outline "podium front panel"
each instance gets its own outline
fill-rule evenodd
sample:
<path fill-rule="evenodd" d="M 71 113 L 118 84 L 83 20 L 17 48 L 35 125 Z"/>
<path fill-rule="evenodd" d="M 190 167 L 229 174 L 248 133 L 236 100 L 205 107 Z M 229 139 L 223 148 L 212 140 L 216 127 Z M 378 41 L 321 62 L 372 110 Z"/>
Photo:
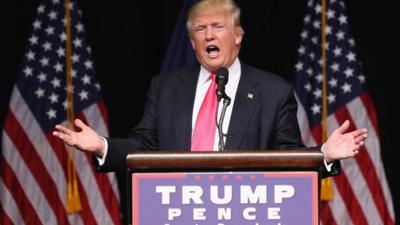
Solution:
<path fill-rule="evenodd" d="M 138 225 L 257 225 L 302 224 L 317 225 L 319 216 L 318 208 L 318 173 L 312 171 L 308 172 L 215 172 L 209 173 L 201 172 L 179 173 L 132 173 L 132 225 Z"/>

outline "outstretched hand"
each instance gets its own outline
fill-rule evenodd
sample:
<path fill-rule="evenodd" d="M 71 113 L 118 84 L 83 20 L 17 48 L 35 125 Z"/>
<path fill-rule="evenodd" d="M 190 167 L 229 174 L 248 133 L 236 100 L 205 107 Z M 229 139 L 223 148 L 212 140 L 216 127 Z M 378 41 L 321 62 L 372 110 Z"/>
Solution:
<path fill-rule="evenodd" d="M 91 128 L 83 123 L 80 119 L 75 119 L 74 122 L 75 126 L 81 129 L 81 131 L 75 131 L 61 125 L 56 125 L 55 127 L 56 131 L 53 132 L 53 135 L 63 140 L 67 145 L 75 147 L 82 151 L 88 151 L 96 154 L 103 157 L 104 151 L 104 143 L 101 136 Z"/>
<path fill-rule="evenodd" d="M 349 158 L 356 156 L 359 152 L 360 148 L 364 145 L 364 141 L 367 136 L 367 129 L 363 128 L 351 132 L 345 133 L 351 124 L 347 119 L 343 124 L 332 133 L 328 138 L 327 142 L 323 146 L 323 150 L 324 158 L 328 163 L 332 161 L 337 160 Z"/>

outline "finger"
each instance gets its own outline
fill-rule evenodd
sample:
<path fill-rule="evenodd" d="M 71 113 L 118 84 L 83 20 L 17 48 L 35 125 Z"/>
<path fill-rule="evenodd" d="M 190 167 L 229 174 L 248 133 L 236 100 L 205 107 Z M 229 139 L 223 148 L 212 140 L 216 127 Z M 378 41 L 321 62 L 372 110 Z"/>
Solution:
<path fill-rule="evenodd" d="M 69 135 L 74 131 L 61 125 L 56 125 L 55 128 L 59 131 L 57 132 L 64 133 Z"/>
<path fill-rule="evenodd" d="M 364 141 L 367 137 L 369 135 L 365 134 L 362 134 L 356 137 L 355 138 L 355 143 L 357 144 Z"/>
<path fill-rule="evenodd" d="M 355 143 L 357 144 L 364 141 L 366 139 L 367 135 L 361 135 L 355 138 Z"/>
<path fill-rule="evenodd" d="M 72 145 L 70 136 L 67 135 L 63 133 L 56 131 L 55 130 L 52 134 L 57 137 L 59 138 L 69 145 Z"/>
<path fill-rule="evenodd" d="M 350 124 L 349 120 L 346 120 L 345 122 L 341 124 L 342 125 L 333 132 L 336 133 L 342 134 L 349 128 Z"/>
<path fill-rule="evenodd" d="M 60 135 L 61 133 L 57 131 L 53 131 L 52 134 L 52 135 L 60 138 Z"/>
<path fill-rule="evenodd" d="M 362 149 L 364 143 L 362 142 L 360 143 L 355 145 L 355 148 L 354 146 L 353 152 L 357 152 L 356 151 L 358 152 L 361 148 Z"/>
<path fill-rule="evenodd" d="M 368 132 L 368 130 L 364 128 L 363 129 L 359 129 L 352 132 L 351 133 L 354 137 L 366 135 Z"/>
<path fill-rule="evenodd" d="M 362 138 L 360 139 L 364 138 L 364 140 L 367 136 L 367 130 L 365 129 L 359 129 L 348 133 L 346 134 L 354 138 L 355 139 Z"/>
<path fill-rule="evenodd" d="M 79 128 L 83 130 L 83 129 L 87 128 L 86 124 L 84 124 L 82 120 L 79 119 L 75 119 L 74 124 Z"/>

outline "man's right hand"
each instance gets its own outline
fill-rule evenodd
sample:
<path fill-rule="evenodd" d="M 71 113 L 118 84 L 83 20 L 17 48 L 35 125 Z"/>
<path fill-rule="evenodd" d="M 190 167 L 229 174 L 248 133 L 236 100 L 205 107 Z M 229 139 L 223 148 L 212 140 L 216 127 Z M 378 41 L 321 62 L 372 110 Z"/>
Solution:
<path fill-rule="evenodd" d="M 65 144 L 75 147 L 79 150 L 91 152 L 96 154 L 101 158 L 104 154 L 104 141 L 102 137 L 96 132 L 91 128 L 83 123 L 80 119 L 75 119 L 74 123 L 76 127 L 80 128 L 82 131 L 75 131 L 61 125 L 56 125 L 55 128 L 56 129 L 52 134 L 57 137 L 63 140 Z"/>

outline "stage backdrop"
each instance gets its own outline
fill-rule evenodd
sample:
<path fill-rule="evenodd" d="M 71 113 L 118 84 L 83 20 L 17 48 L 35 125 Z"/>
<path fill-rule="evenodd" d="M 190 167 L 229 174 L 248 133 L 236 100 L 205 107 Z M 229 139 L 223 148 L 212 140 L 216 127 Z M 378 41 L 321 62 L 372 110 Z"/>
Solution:
<path fill-rule="evenodd" d="M 92 46 L 93 58 L 96 65 L 96 74 L 102 87 L 101 91 L 109 111 L 111 136 L 124 137 L 140 119 L 150 79 L 159 72 L 165 54 L 183 1 L 145 1 L 138 4 L 128 1 L 105 2 L 82 0 L 81 7 L 88 39 Z M 393 106 L 398 102 L 397 83 L 392 80 L 399 74 L 396 65 L 398 59 L 400 34 L 396 23 L 399 19 L 394 0 L 384 0 L 377 2 L 358 0 L 347 1 L 346 10 L 356 44 L 357 56 L 363 64 L 364 72 L 372 100 L 376 106 L 380 131 L 382 155 L 388 181 L 392 191 L 395 209 L 399 218 L 400 185 L 396 175 L 398 158 L 396 157 L 398 132 L 400 110 Z M 307 1 L 282 1 L 278 0 L 250 1 L 238 0 L 243 12 L 242 21 L 245 31 L 242 49 L 240 56 L 243 61 L 254 66 L 277 73 L 288 80 L 294 81 L 294 66 L 297 60 L 297 50 L 300 44 L 300 34 L 302 30 Z M 3 122 L 8 108 L 12 87 L 16 80 L 26 44 L 39 1 L 6 1 L 2 3 L 2 48 L 3 59 L 1 63 L 2 72 L 0 94 L 0 124 L 3 128 Z M 121 205 L 125 205 L 123 188 L 122 189 Z"/>

